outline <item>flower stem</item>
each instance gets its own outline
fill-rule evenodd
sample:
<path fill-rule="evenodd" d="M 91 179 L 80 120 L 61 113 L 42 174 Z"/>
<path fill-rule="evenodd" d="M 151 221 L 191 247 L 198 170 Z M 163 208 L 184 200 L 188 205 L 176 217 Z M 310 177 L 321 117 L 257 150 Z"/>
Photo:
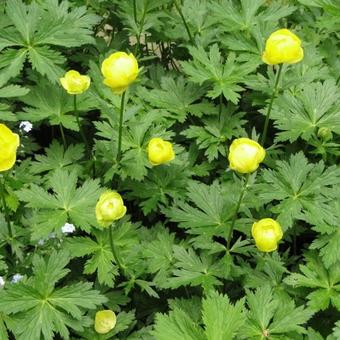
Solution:
<path fill-rule="evenodd" d="M 227 238 L 227 251 L 229 251 L 230 250 L 233 233 L 234 228 L 237 217 L 243 198 L 246 191 L 247 185 L 249 180 L 250 174 L 247 174 L 244 181 L 236 207 L 232 220 Z"/>
<path fill-rule="evenodd" d="M 137 11 L 136 0 L 133 0 L 133 8 L 134 20 L 137 25 Z"/>
<path fill-rule="evenodd" d="M 73 96 L 74 100 L 74 110 L 76 117 L 76 119 L 80 134 L 85 146 L 86 150 L 86 154 L 89 155 L 89 146 L 87 142 L 87 140 L 81 126 L 79 118 L 79 113 L 77 109 L 77 95 L 75 95 Z"/>
<path fill-rule="evenodd" d="M 59 126 L 60 132 L 61 134 L 64 147 L 65 151 L 67 147 L 67 145 L 66 140 L 64 132 L 63 127 L 60 122 Z"/>
<path fill-rule="evenodd" d="M 124 91 L 121 98 L 120 116 L 119 123 L 119 128 L 118 141 L 118 145 L 117 158 L 116 158 L 118 165 L 121 159 L 121 154 L 122 136 L 122 131 L 123 119 L 125 104 L 125 96 L 126 92 Z"/>
<path fill-rule="evenodd" d="M 284 64 L 280 64 L 277 72 L 273 91 L 268 108 L 265 121 L 263 130 L 260 143 L 261 145 L 262 146 L 263 146 L 266 140 L 267 133 L 269 122 L 270 114 L 272 110 L 274 100 L 277 94 L 279 82 L 283 65 Z"/>
<path fill-rule="evenodd" d="M 110 244 L 112 252 L 114 259 L 114 260 L 120 269 L 124 272 L 124 268 L 120 259 L 119 254 L 114 244 L 113 239 L 113 234 L 112 236 L 113 228 L 113 223 L 110 227 L 109 234 Z"/>
<path fill-rule="evenodd" d="M 5 218 L 7 225 L 9 237 L 12 238 L 13 236 L 11 225 L 8 208 L 6 203 L 5 196 L 5 181 L 4 177 L 1 181 L 0 179 L 0 193 L 3 207 L 5 215 Z"/>
<path fill-rule="evenodd" d="M 180 5 L 179 5 L 177 0 L 174 0 L 174 4 L 182 20 L 186 30 L 189 37 L 190 42 L 193 44 L 194 44 L 194 41 L 188 25 L 186 21 L 182 11 Z"/>

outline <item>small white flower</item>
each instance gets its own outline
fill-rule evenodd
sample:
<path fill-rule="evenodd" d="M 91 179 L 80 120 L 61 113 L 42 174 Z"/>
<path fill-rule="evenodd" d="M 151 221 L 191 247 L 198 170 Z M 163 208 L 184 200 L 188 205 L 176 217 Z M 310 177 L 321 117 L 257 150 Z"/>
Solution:
<path fill-rule="evenodd" d="M 65 223 L 65 225 L 61 228 L 62 232 L 62 233 L 66 234 L 73 233 L 76 229 L 74 225 L 69 223 Z"/>
<path fill-rule="evenodd" d="M 51 233 L 49 233 L 48 238 L 48 239 L 52 239 L 56 238 L 56 234 L 53 232 Z"/>
<path fill-rule="evenodd" d="M 19 124 L 19 128 L 26 132 L 30 132 L 32 130 L 33 126 L 31 122 L 27 121 L 23 121 Z"/>
<path fill-rule="evenodd" d="M 0 277 L 0 288 L 3 288 L 5 284 L 5 281 L 1 275 Z"/>
<path fill-rule="evenodd" d="M 13 275 L 13 276 L 11 280 L 12 283 L 16 283 L 22 280 L 23 278 L 24 277 L 20 274 L 17 274 Z"/>
<path fill-rule="evenodd" d="M 38 240 L 37 244 L 41 246 L 44 245 L 45 241 L 44 239 L 39 239 L 41 240 Z"/>

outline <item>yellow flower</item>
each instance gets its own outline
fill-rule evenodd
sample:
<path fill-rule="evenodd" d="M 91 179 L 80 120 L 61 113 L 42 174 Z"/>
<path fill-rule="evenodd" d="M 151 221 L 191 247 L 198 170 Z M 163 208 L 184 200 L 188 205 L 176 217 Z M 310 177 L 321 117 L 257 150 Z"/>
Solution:
<path fill-rule="evenodd" d="M 255 240 L 256 245 L 259 250 L 265 252 L 270 252 L 276 250 L 278 241 L 282 239 L 283 233 L 280 224 L 276 221 L 270 218 L 264 218 L 259 221 L 254 223 L 252 227 L 252 235 Z"/>
<path fill-rule="evenodd" d="M 104 227 L 107 227 L 111 225 L 113 221 L 120 219 L 125 215 L 127 210 L 125 206 L 122 198 L 120 194 L 116 191 L 108 190 L 101 195 L 96 205 L 96 217 L 99 224 Z"/>
<path fill-rule="evenodd" d="M 263 147 L 255 141 L 248 138 L 239 138 L 234 140 L 230 146 L 228 159 L 230 168 L 240 173 L 250 173 L 256 170 L 265 157 L 265 151 Z"/>
<path fill-rule="evenodd" d="M 94 328 L 95 326 L 95 331 L 100 334 L 105 334 L 109 332 L 115 327 L 116 323 L 116 316 L 114 312 L 110 310 L 103 310 L 97 312 L 95 318 L 95 323 Z"/>
<path fill-rule="evenodd" d="M 136 59 L 133 54 L 129 54 L 129 55 L 124 52 L 117 52 L 112 54 L 107 58 L 103 62 L 101 66 L 101 71 L 104 77 L 104 84 L 111 88 L 115 93 L 119 94 L 123 93 L 132 82 L 134 82 L 137 77 L 139 69 L 138 68 L 138 63 Z"/>
<path fill-rule="evenodd" d="M 266 64 L 273 65 L 277 64 L 286 63 L 291 64 L 296 63 L 302 60 L 304 56 L 303 50 L 301 46 L 301 40 L 293 33 L 287 29 L 279 29 L 270 35 L 266 42 L 265 51 L 263 52 L 262 59 Z"/>
<path fill-rule="evenodd" d="M 14 133 L 4 124 L 0 124 L 0 171 L 4 171 L 8 170 L 13 167 L 16 160 L 16 152 L 18 147 L 20 143 L 20 139 L 18 135 Z"/>
<path fill-rule="evenodd" d="M 174 159 L 175 157 L 172 144 L 171 142 L 165 141 L 162 138 L 156 137 L 154 138 L 153 138 L 149 141 L 147 150 L 148 152 L 148 158 L 151 164 L 155 166 L 158 165 L 165 163 Z"/>
<path fill-rule="evenodd" d="M 63 88 L 70 94 L 74 95 L 83 93 L 85 91 L 89 88 L 90 84 L 90 77 L 89 77 L 85 75 L 81 75 L 78 71 L 73 70 L 69 70 L 64 76 L 64 77 L 60 78 L 60 81 Z"/>

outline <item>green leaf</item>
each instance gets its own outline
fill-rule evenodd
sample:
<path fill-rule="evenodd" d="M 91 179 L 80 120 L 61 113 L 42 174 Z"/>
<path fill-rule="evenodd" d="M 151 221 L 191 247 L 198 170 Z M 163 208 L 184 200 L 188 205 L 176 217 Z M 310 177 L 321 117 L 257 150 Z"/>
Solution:
<path fill-rule="evenodd" d="M 57 83 L 63 71 L 60 66 L 65 62 L 65 58 L 57 51 L 49 47 L 55 45 L 65 47 L 75 47 L 87 44 L 95 44 L 92 28 L 99 22 L 100 18 L 93 14 L 87 13 L 86 7 L 82 7 L 70 8 L 69 1 L 63 1 L 60 5 L 58 0 L 47 0 L 40 3 L 33 2 L 27 6 L 22 0 L 8 0 L 6 3 L 6 14 L 10 24 L 1 29 L 0 42 L 0 50 L 9 47 L 0 54 L 1 58 L 0 69 L 5 67 L 0 78 L 0 86 L 6 83 L 7 80 L 19 74 L 28 55 L 33 68 L 53 82 Z M 10 46 L 18 46 L 20 49 L 16 50 Z M 8 58 L 11 54 L 14 58 Z"/>
<path fill-rule="evenodd" d="M 33 263 L 33 268 L 34 276 L 26 282 L 20 282 L 15 285 L 10 285 L 0 292 L 0 311 L 11 315 L 13 324 L 11 328 L 18 340 L 36 340 L 42 337 L 47 340 L 52 340 L 58 332 L 63 339 L 69 339 L 69 332 L 68 328 L 75 330 L 82 330 L 89 324 L 85 314 L 88 309 L 94 309 L 106 301 L 105 297 L 101 295 L 98 291 L 92 290 L 92 284 L 83 282 L 72 284 L 58 288 L 56 286 L 57 282 L 69 272 L 65 267 L 69 261 L 69 257 L 66 253 L 54 251 L 47 260 L 37 256 L 35 256 Z"/>
<path fill-rule="evenodd" d="M 235 202 L 232 197 L 223 194 L 223 189 L 219 183 L 215 182 L 210 186 L 193 181 L 188 183 L 188 192 L 187 194 L 190 204 L 183 201 L 179 201 L 174 205 L 172 207 L 163 209 L 167 217 L 169 217 L 171 221 L 178 222 L 180 227 L 187 229 L 189 233 L 198 235 L 202 234 L 211 235 L 217 235 L 221 233 L 225 234 L 226 223 L 232 215 Z"/>
<path fill-rule="evenodd" d="M 95 215 L 95 205 L 101 191 L 98 180 L 87 180 L 81 187 L 77 188 L 77 176 L 75 171 L 69 172 L 67 170 L 57 169 L 52 175 L 49 182 L 49 188 L 53 190 L 53 195 L 33 183 L 29 189 L 23 189 L 18 192 L 19 199 L 25 202 L 27 207 L 35 209 L 37 214 L 32 236 L 33 240 L 45 237 L 51 232 L 54 231 L 60 234 L 60 229 L 68 220 L 83 230 L 89 232 L 91 228 L 97 226 Z"/>
<path fill-rule="evenodd" d="M 239 137 L 246 134 L 243 126 L 246 122 L 243 112 L 235 113 L 236 109 L 233 105 L 228 105 L 227 112 L 222 112 L 221 119 L 218 121 L 216 117 L 202 118 L 202 124 L 198 125 L 190 125 L 188 129 L 185 130 L 181 133 L 189 139 L 194 139 L 197 144 L 199 149 L 205 150 L 204 154 L 207 156 L 209 162 L 211 162 L 219 156 L 219 155 L 226 156 L 225 142 L 233 137 Z"/>
<path fill-rule="evenodd" d="M 23 96 L 27 94 L 30 90 L 26 88 L 22 87 L 18 85 L 9 85 L 0 89 L 0 98 L 4 98 L 17 97 Z"/>
<path fill-rule="evenodd" d="M 40 155 L 38 153 L 35 157 L 36 161 L 32 163 L 30 169 L 32 173 L 37 174 L 44 172 L 64 168 L 69 169 L 81 169 L 77 163 L 84 155 L 84 146 L 79 144 L 71 145 L 65 150 L 61 144 L 57 141 L 53 140 L 51 144 L 48 148 L 45 148 L 46 155 Z"/>
<path fill-rule="evenodd" d="M 79 129 L 74 111 L 73 95 L 71 96 L 60 86 L 54 85 L 45 80 L 40 78 L 39 83 L 36 87 L 31 87 L 28 95 L 21 98 L 21 101 L 28 105 L 18 114 L 21 120 L 29 120 L 33 122 L 48 120 L 51 125 L 58 125 L 62 124 L 65 128 L 70 129 L 75 131 L 79 131 Z M 77 96 L 77 107 L 79 111 L 88 111 L 95 107 L 95 104 L 88 93 L 85 93 Z"/>
<path fill-rule="evenodd" d="M 309 305 L 314 311 L 325 310 L 331 304 L 340 311 L 340 263 L 338 262 L 333 265 L 327 270 L 320 259 L 314 252 L 305 254 L 306 261 L 306 265 L 300 265 L 299 267 L 302 274 L 298 273 L 293 273 L 284 280 L 288 284 L 295 287 L 306 287 L 311 288 L 314 290 L 306 296 L 309 301 Z"/>
<path fill-rule="evenodd" d="M 194 84 L 188 83 L 181 77 L 176 80 L 169 77 L 164 77 L 161 81 L 161 89 L 154 89 L 150 90 L 142 87 L 139 91 L 140 95 L 154 107 L 160 108 L 170 112 L 170 118 L 180 122 L 185 122 L 188 113 L 189 114 L 200 117 L 205 114 L 208 115 L 216 113 L 215 107 L 209 103 L 204 101 L 197 103 L 197 102 L 205 93 L 205 89 Z"/>
<path fill-rule="evenodd" d="M 95 232 L 96 240 L 95 241 L 88 237 L 78 237 L 68 238 L 66 241 L 65 248 L 69 250 L 71 255 L 75 257 L 83 257 L 90 254 L 92 256 L 86 261 L 84 269 L 84 274 L 91 274 L 97 271 L 98 280 L 100 284 L 105 284 L 110 287 L 112 287 L 114 282 L 115 277 L 118 273 L 117 268 L 113 264 L 113 259 L 114 259 L 109 242 L 108 232 Z"/>
<path fill-rule="evenodd" d="M 149 170 L 147 177 L 145 177 L 143 181 L 129 181 L 126 185 L 126 189 L 132 190 L 128 195 L 128 196 L 142 201 L 140 205 L 145 215 L 158 209 L 163 206 L 168 206 L 171 200 L 185 195 L 189 172 L 181 166 L 173 164 L 169 164 L 169 166 L 155 167 Z"/>
<path fill-rule="evenodd" d="M 47 77 L 52 83 L 58 82 L 60 77 L 63 75 L 64 71 L 60 66 L 65 62 L 65 58 L 60 54 L 62 53 L 57 52 L 46 46 L 37 46 L 29 50 L 29 59 L 32 65 L 32 68 L 38 72 L 42 75 Z"/>
<path fill-rule="evenodd" d="M 317 135 L 318 129 L 323 127 L 329 129 L 337 134 L 340 134 L 340 117 L 338 113 L 340 109 L 340 99 L 339 88 L 333 80 L 327 80 L 322 83 L 318 83 L 306 84 L 299 93 L 287 91 L 275 101 L 275 103 L 272 114 L 272 118 L 274 119 L 276 128 L 282 131 L 278 133 L 276 140 L 293 142 L 300 137 L 308 142 L 312 137 Z"/>
<path fill-rule="evenodd" d="M 211 98 L 215 98 L 223 94 L 225 98 L 235 104 L 238 103 L 240 96 L 239 92 L 245 90 L 239 84 L 243 83 L 247 80 L 247 75 L 257 67 L 252 60 L 248 62 L 242 63 L 236 60 L 235 54 L 231 53 L 228 56 L 224 64 L 221 63 L 221 54 L 217 44 L 215 44 L 210 48 L 209 53 L 205 52 L 202 46 L 194 47 L 189 47 L 189 51 L 193 58 L 193 60 L 189 62 L 182 62 L 184 72 L 189 76 L 191 81 L 201 85 L 205 83 L 209 84 L 212 88 L 206 95 Z"/>
<path fill-rule="evenodd" d="M 331 187 L 340 184 L 340 169 L 335 166 L 326 167 L 322 161 L 316 164 L 309 163 L 304 155 L 300 152 L 290 157 L 289 161 L 276 161 L 276 170 L 265 169 L 262 173 L 263 183 L 256 185 L 258 195 L 266 202 L 278 201 L 271 209 L 274 213 L 278 214 L 278 219 L 285 230 L 293 225 L 294 220 L 302 220 L 309 222 L 313 215 L 319 221 L 332 225 L 336 223 L 330 204 L 335 198 L 335 192 Z"/>
<path fill-rule="evenodd" d="M 247 338 L 262 338 L 266 334 L 270 336 L 284 336 L 285 333 L 288 337 L 291 332 L 296 334 L 306 333 L 305 328 L 301 326 L 308 321 L 314 313 L 310 309 L 304 308 L 304 306 L 295 307 L 294 301 L 286 296 L 281 302 L 279 296 L 274 296 L 270 287 L 266 285 L 263 287 L 259 288 L 254 292 L 248 291 L 247 296 L 247 303 L 249 310 L 245 327 L 241 329 L 240 333 Z"/>
<path fill-rule="evenodd" d="M 158 314 L 156 315 L 155 328 L 154 334 L 157 340 L 163 340 L 176 339 L 191 340 L 207 340 L 202 330 L 197 323 L 192 320 L 188 314 L 184 312 L 180 309 L 176 309 L 172 311 L 167 315 Z"/>
<path fill-rule="evenodd" d="M 212 291 L 202 302 L 202 311 L 203 321 L 205 325 L 205 333 L 208 340 L 216 340 L 233 339 L 245 323 L 246 317 L 244 310 L 244 300 L 237 301 L 235 305 L 233 305 L 229 302 L 229 298 L 225 295 Z"/>
<path fill-rule="evenodd" d="M 198 256 L 192 248 L 188 248 L 187 250 L 181 246 L 173 245 L 173 257 L 175 261 L 174 265 L 176 269 L 173 270 L 174 277 L 170 277 L 164 287 L 175 288 L 188 285 L 193 286 L 197 286 L 201 285 L 207 291 L 217 285 L 222 285 L 222 283 L 217 277 L 223 278 L 227 274 L 226 265 L 223 259 L 219 261 L 207 254 L 200 256 Z"/>
<path fill-rule="evenodd" d="M 171 272 L 174 260 L 173 253 L 173 247 L 175 243 L 175 235 L 170 233 L 165 229 L 161 229 L 157 234 L 154 240 L 150 242 L 146 242 L 144 251 L 142 252 L 147 259 L 148 271 L 156 274 L 153 280 L 159 287 L 165 286 L 167 282 L 169 276 L 171 276 Z"/>

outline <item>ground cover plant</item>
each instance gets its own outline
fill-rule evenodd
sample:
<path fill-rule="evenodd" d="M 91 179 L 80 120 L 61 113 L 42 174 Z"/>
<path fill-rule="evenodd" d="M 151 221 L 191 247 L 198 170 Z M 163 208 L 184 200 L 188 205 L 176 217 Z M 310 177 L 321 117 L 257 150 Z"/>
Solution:
<path fill-rule="evenodd" d="M 256 339 L 340 340 L 340 57 L 340 3 L 336 0 L 67 0 L 2 0 L 0 7 L 0 339 L 37 340 L 63 339 L 200 340 Z"/>

